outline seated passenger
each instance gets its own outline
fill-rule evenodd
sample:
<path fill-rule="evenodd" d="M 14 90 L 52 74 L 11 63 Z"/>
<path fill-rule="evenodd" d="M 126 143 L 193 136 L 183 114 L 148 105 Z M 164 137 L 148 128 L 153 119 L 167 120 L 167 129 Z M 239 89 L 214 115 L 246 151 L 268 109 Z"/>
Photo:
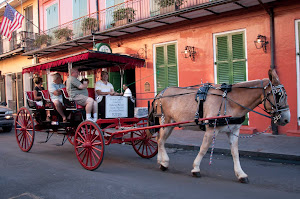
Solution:
<path fill-rule="evenodd" d="M 78 104 L 82 106 L 85 106 L 86 114 L 86 120 L 92 121 L 96 122 L 97 118 L 97 103 L 92 98 L 88 97 L 88 91 L 87 89 L 88 85 L 87 81 L 83 81 L 83 83 L 82 83 L 77 79 L 79 74 L 79 73 L 78 69 L 74 68 L 72 68 L 70 72 L 71 73 L 67 80 L 67 91 L 70 97 Z M 93 119 L 91 116 L 92 110 L 93 112 Z"/>
<path fill-rule="evenodd" d="M 132 93 L 127 84 L 123 84 L 124 95 L 122 96 L 128 97 L 132 97 Z"/>
<path fill-rule="evenodd" d="M 134 104 L 135 100 L 133 98 L 132 93 L 128 86 L 128 84 L 123 84 L 123 88 L 124 92 L 123 96 L 126 97 L 130 98 L 130 99 Z"/>
<path fill-rule="evenodd" d="M 122 93 L 118 93 L 114 91 L 114 88 L 112 84 L 108 82 L 108 72 L 104 71 L 102 71 L 101 74 L 101 80 L 97 81 L 95 85 L 95 91 L 96 99 L 97 103 L 101 102 L 103 96 L 108 95 L 118 95 L 118 96 L 122 95 Z"/>
<path fill-rule="evenodd" d="M 35 86 L 33 94 L 34 98 L 34 100 L 38 106 L 43 106 L 42 96 L 42 92 L 40 91 L 44 90 L 44 86 L 43 88 L 42 83 L 43 82 L 42 78 L 38 77 L 37 76 L 34 80 Z M 51 117 L 50 112 L 51 111 L 47 110 L 47 114 L 46 121 L 51 121 Z"/>
<path fill-rule="evenodd" d="M 54 75 L 53 73 L 53 82 L 50 84 L 49 89 L 50 96 L 52 101 L 55 106 L 57 111 L 61 116 L 63 120 L 63 122 L 67 122 L 67 119 L 64 113 L 63 108 L 63 102 L 61 89 L 65 87 L 66 86 L 62 83 L 62 79 L 60 74 L 59 73 L 55 73 Z"/>

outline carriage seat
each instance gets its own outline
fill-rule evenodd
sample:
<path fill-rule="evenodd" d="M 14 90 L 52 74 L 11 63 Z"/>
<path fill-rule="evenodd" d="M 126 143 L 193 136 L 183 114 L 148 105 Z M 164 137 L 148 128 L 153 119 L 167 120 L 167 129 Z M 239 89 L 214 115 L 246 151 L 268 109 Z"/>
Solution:
<path fill-rule="evenodd" d="M 94 99 L 95 99 L 95 89 L 93 88 L 87 88 L 88 92 L 88 96 Z"/>
<path fill-rule="evenodd" d="M 44 104 L 45 110 L 54 110 L 54 106 L 55 107 L 52 101 L 51 102 L 50 94 L 48 90 L 42 90 L 41 93 L 42 91 L 42 96 Z"/>
<path fill-rule="evenodd" d="M 66 107 L 66 110 L 73 110 L 84 109 L 84 106 L 78 105 L 75 101 L 70 98 L 68 93 L 66 89 L 66 87 L 61 89 L 62 93 L 64 106 Z"/>
<path fill-rule="evenodd" d="M 34 100 L 34 96 L 33 91 L 25 91 L 26 100 L 29 108 L 33 110 L 42 109 L 44 109 L 44 106 L 40 106 L 36 103 L 38 102 Z"/>

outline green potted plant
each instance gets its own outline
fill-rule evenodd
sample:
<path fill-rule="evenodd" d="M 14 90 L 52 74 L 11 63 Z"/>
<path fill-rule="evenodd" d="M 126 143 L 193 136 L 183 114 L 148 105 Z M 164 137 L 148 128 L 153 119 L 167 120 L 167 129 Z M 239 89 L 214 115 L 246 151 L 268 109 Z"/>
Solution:
<path fill-rule="evenodd" d="M 183 4 L 185 0 L 155 0 L 155 1 L 160 7 L 160 14 L 162 14 L 175 11 L 176 10 Z"/>
<path fill-rule="evenodd" d="M 49 45 L 50 45 L 52 37 L 48 35 L 44 34 L 40 34 L 42 35 L 38 35 L 34 42 L 34 45 L 37 47 L 44 48 Z"/>
<path fill-rule="evenodd" d="M 87 18 L 85 18 L 82 23 L 81 26 L 81 28 L 84 33 L 84 35 L 92 34 L 91 33 L 92 31 L 96 31 L 98 27 L 98 23 L 97 19 L 89 17 Z"/>
<path fill-rule="evenodd" d="M 67 27 L 63 28 L 61 28 L 53 31 L 55 38 L 59 40 L 60 42 L 61 43 L 62 43 L 68 40 L 71 40 L 71 38 L 74 34 L 73 35 L 73 30 L 72 30 Z"/>
<path fill-rule="evenodd" d="M 136 14 L 134 9 L 132 8 L 121 8 L 119 9 L 114 11 L 113 14 L 113 18 L 115 23 L 114 24 L 115 26 L 119 26 L 124 25 L 133 21 L 135 17 L 135 13 Z"/>

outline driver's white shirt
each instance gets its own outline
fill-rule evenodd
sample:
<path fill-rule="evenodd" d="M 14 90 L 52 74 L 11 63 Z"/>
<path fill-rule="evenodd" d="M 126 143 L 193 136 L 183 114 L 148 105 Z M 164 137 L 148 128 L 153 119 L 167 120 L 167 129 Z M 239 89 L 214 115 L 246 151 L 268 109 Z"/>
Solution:
<path fill-rule="evenodd" d="M 95 87 L 95 96 L 98 103 L 102 100 L 103 96 L 102 98 L 102 95 L 98 96 L 96 91 L 99 90 L 102 92 L 111 92 L 109 91 L 114 90 L 114 88 L 112 84 L 108 82 L 106 84 L 101 80 L 100 80 L 96 82 Z"/>

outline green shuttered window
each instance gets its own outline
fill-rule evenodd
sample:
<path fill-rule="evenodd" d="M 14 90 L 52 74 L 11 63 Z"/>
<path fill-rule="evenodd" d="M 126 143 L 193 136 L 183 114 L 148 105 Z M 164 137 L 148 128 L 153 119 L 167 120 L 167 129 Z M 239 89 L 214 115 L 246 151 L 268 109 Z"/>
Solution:
<path fill-rule="evenodd" d="M 219 84 L 223 83 L 232 84 L 244 81 L 246 81 L 246 60 L 245 45 L 245 41 L 244 32 L 238 32 L 236 33 L 232 33 L 228 34 L 220 35 L 216 37 L 216 50 L 217 56 L 216 54 L 217 61 L 216 59 L 217 73 L 217 83 Z M 243 124 L 244 125 L 248 125 L 248 116 Z"/>
<path fill-rule="evenodd" d="M 240 33 L 235 33 L 218 36 L 216 37 L 217 61 L 216 59 L 217 71 L 217 83 L 224 83 L 231 84 L 246 81 L 246 66 L 245 45 L 244 32 L 238 32 Z"/>
<path fill-rule="evenodd" d="M 156 78 L 157 92 L 159 92 L 165 88 L 169 86 L 178 86 L 177 64 L 177 58 L 176 54 L 177 48 L 176 44 L 167 44 L 156 47 Z"/>

